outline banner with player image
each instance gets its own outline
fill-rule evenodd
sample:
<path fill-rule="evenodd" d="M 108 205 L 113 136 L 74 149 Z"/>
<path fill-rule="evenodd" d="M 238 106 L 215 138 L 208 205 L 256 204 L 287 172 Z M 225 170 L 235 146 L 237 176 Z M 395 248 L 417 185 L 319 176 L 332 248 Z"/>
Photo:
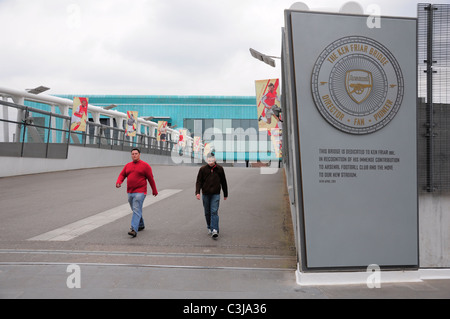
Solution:
<path fill-rule="evenodd" d="M 194 139 L 193 150 L 195 153 L 200 152 L 201 144 L 201 137 L 199 136 L 194 136 Z"/>
<path fill-rule="evenodd" d="M 136 135 L 137 125 L 138 111 L 127 111 L 127 121 L 126 132 L 126 136 L 131 137 L 137 136 Z"/>
<path fill-rule="evenodd" d="M 179 132 L 178 146 L 179 148 L 184 150 L 184 149 L 186 145 L 187 131 L 189 130 L 185 129 L 180 129 Z"/>
<path fill-rule="evenodd" d="M 84 132 L 86 131 L 87 112 L 88 106 L 88 98 L 82 97 L 74 97 L 73 102 L 72 114 L 71 125 L 71 131 Z"/>
<path fill-rule="evenodd" d="M 277 158 L 282 158 L 282 114 L 280 94 L 279 79 L 268 79 L 266 80 L 259 80 L 255 81 L 257 103 L 258 125 L 260 131 L 266 131 L 272 142 L 272 146 Z"/>
<path fill-rule="evenodd" d="M 281 158 L 282 156 L 282 130 L 280 129 L 272 129 L 270 133 L 271 140 L 276 156 L 276 158 Z"/>
<path fill-rule="evenodd" d="M 211 142 L 205 142 L 204 145 L 203 154 L 205 158 L 209 156 L 209 155 L 213 155 L 214 157 L 215 152 L 215 148 L 213 143 Z"/>
<path fill-rule="evenodd" d="M 166 141 L 167 139 L 167 126 L 168 122 L 166 121 L 158 121 L 157 136 L 157 141 Z"/>
<path fill-rule="evenodd" d="M 268 79 L 266 80 L 259 80 L 255 81 L 256 90 L 258 122 L 259 129 L 262 130 L 281 129 L 281 121 L 282 117 L 281 112 L 280 96 L 279 79 Z"/>
<path fill-rule="evenodd" d="M 181 157 L 184 153 L 186 145 L 187 131 L 189 130 L 185 129 L 179 129 L 179 133 L 177 145 L 178 152 Z"/>

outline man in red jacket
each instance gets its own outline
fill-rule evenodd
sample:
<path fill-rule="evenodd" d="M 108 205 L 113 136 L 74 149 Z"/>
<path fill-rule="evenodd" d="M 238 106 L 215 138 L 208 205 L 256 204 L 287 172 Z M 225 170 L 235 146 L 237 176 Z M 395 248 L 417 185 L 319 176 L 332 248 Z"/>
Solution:
<path fill-rule="evenodd" d="M 140 149 L 134 148 L 131 152 L 132 162 L 125 165 L 116 182 L 116 187 L 120 188 L 123 182 L 127 177 L 127 185 L 128 201 L 132 210 L 133 214 L 131 222 L 131 228 L 128 234 L 133 237 L 137 236 L 138 231 L 143 230 L 145 227 L 142 215 L 142 209 L 144 200 L 147 194 L 147 179 L 151 187 L 153 196 L 157 196 L 158 193 L 150 165 L 140 159 Z"/>

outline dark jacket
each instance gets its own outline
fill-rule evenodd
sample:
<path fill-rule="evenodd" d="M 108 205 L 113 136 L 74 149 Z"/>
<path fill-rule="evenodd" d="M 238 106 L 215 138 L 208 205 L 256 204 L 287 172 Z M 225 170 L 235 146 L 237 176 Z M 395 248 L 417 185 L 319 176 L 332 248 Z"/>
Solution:
<path fill-rule="evenodd" d="M 200 189 L 203 194 L 220 194 L 221 188 L 223 189 L 224 197 L 228 197 L 228 190 L 227 183 L 224 170 L 222 166 L 215 164 L 215 166 L 211 167 L 207 165 L 202 166 L 199 170 L 196 183 L 196 194 L 200 194 Z"/>

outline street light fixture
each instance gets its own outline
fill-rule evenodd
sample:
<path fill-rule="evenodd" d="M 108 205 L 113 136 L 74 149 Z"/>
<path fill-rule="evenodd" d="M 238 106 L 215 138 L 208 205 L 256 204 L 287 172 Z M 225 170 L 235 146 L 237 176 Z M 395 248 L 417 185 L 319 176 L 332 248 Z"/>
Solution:
<path fill-rule="evenodd" d="M 33 89 L 26 89 L 27 92 L 33 94 L 37 95 L 38 94 L 42 93 L 50 89 L 50 88 L 44 86 L 41 86 L 37 87 Z"/>
<path fill-rule="evenodd" d="M 278 59 L 282 59 L 279 57 L 273 56 L 269 56 L 259 52 L 251 48 L 250 47 L 250 52 L 253 57 L 273 67 L 276 67 L 274 58 Z"/>
<path fill-rule="evenodd" d="M 118 106 L 114 104 L 112 104 L 103 108 L 106 110 L 110 110 Z"/>

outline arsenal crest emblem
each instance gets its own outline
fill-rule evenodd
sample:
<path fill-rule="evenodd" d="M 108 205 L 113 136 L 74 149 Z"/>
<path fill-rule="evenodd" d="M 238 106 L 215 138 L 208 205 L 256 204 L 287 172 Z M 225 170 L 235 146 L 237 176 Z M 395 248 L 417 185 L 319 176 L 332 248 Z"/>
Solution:
<path fill-rule="evenodd" d="M 373 80 L 371 72 L 363 70 L 351 70 L 346 72 L 346 89 L 348 94 L 352 100 L 359 104 L 366 100 L 369 96 L 372 90 L 373 84 Z"/>
<path fill-rule="evenodd" d="M 401 69 L 397 61 L 390 51 L 380 43 L 370 38 L 359 36 L 351 36 L 336 40 L 325 48 L 317 59 L 313 69 L 311 81 L 313 98 L 317 108 L 326 121 L 336 128 L 344 132 L 352 134 L 368 134 L 378 131 L 388 124 L 396 115 L 401 105 L 404 93 L 404 83 Z"/>

